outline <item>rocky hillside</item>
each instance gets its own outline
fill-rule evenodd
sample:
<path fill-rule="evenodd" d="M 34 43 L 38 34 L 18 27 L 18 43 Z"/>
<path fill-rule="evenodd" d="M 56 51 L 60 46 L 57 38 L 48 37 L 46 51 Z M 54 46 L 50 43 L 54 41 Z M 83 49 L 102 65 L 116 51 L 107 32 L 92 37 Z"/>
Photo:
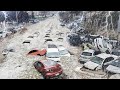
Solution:
<path fill-rule="evenodd" d="M 73 31 L 78 30 L 80 30 L 80 28 L 83 28 L 88 32 L 92 34 L 102 34 L 102 35 L 110 38 L 115 39 L 117 38 L 116 34 L 118 29 L 119 23 L 118 24 L 119 18 L 119 13 L 120 15 L 119 11 L 61 11 L 63 12 L 59 12 L 60 20 L 63 23 L 67 24 L 69 27 L 69 24 L 73 25 L 73 28 L 71 28 Z"/>

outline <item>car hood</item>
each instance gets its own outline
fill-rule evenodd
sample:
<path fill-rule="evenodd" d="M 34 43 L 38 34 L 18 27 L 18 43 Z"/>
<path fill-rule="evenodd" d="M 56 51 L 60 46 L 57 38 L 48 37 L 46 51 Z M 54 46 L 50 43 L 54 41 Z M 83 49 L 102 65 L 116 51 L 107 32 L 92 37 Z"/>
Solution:
<path fill-rule="evenodd" d="M 85 67 L 89 69 L 94 70 L 97 66 L 98 68 L 99 64 L 89 61 L 85 63 L 84 66 Z"/>
<path fill-rule="evenodd" d="M 108 71 L 114 73 L 120 73 L 120 68 L 112 65 L 110 65 L 105 69 Z"/>

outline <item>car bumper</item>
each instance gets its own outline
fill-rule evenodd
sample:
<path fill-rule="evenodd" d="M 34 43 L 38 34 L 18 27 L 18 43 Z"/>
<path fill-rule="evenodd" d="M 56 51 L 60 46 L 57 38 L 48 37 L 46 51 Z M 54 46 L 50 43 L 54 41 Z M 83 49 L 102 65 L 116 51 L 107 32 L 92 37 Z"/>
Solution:
<path fill-rule="evenodd" d="M 47 77 L 52 78 L 58 76 L 62 74 L 63 70 L 60 70 L 60 71 L 52 73 L 48 73 L 44 76 Z"/>

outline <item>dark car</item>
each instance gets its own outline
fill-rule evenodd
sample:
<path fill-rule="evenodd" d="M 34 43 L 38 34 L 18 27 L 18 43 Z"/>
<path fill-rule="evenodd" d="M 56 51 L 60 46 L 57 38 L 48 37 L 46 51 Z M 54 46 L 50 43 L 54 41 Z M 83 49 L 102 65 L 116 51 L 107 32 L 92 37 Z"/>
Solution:
<path fill-rule="evenodd" d="M 113 50 L 112 53 L 114 55 L 120 56 L 120 50 Z"/>
<path fill-rule="evenodd" d="M 63 71 L 61 65 L 56 62 L 52 60 L 40 60 L 42 61 L 37 61 L 34 63 L 34 67 L 38 70 L 37 71 L 41 73 L 45 79 L 49 79 L 55 77 L 56 77 L 62 74 Z"/>

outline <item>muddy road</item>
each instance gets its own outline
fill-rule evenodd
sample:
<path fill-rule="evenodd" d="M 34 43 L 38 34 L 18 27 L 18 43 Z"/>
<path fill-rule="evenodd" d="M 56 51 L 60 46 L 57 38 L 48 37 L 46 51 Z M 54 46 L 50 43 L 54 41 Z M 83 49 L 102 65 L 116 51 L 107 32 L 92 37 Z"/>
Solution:
<path fill-rule="evenodd" d="M 69 50 L 75 54 L 76 55 L 71 55 L 71 57 L 69 58 L 65 57 L 61 58 L 61 62 L 60 63 L 62 66 L 65 74 L 69 76 L 67 77 L 70 79 L 80 79 L 84 78 L 88 79 L 88 77 L 85 77 L 85 75 L 75 71 L 76 67 L 81 67 L 82 65 L 78 63 L 78 59 L 81 52 L 81 48 L 79 47 L 73 47 L 69 45 L 66 38 L 67 32 L 71 31 L 65 27 L 60 26 L 59 18 L 58 16 L 54 16 L 42 21 L 39 22 L 39 23 L 31 25 L 26 27 L 28 29 L 25 33 L 21 34 L 17 33 L 18 34 L 15 34 L 13 38 L 7 40 L 7 37 L 2 43 L 1 41 L 0 53 L 3 49 L 8 48 L 12 48 L 16 51 L 14 52 L 10 52 L 5 59 L 0 56 L 0 79 L 43 79 L 43 78 L 40 73 L 37 72 L 33 66 L 33 63 L 38 60 L 42 60 L 46 58 L 43 56 L 27 56 L 27 54 L 30 50 L 35 49 L 39 49 L 44 48 L 48 45 L 44 43 L 45 39 L 45 35 L 47 31 L 47 30 L 51 30 L 50 37 L 56 45 L 62 45 L 66 47 Z M 21 44 L 26 40 L 28 40 L 28 38 L 26 37 L 31 36 L 36 32 L 39 32 L 39 36 L 31 39 L 29 39 L 30 40 L 30 44 Z M 62 32 L 64 34 L 61 36 L 57 35 L 58 32 Z M 63 38 L 63 41 L 58 41 L 58 38 L 61 37 Z"/>

